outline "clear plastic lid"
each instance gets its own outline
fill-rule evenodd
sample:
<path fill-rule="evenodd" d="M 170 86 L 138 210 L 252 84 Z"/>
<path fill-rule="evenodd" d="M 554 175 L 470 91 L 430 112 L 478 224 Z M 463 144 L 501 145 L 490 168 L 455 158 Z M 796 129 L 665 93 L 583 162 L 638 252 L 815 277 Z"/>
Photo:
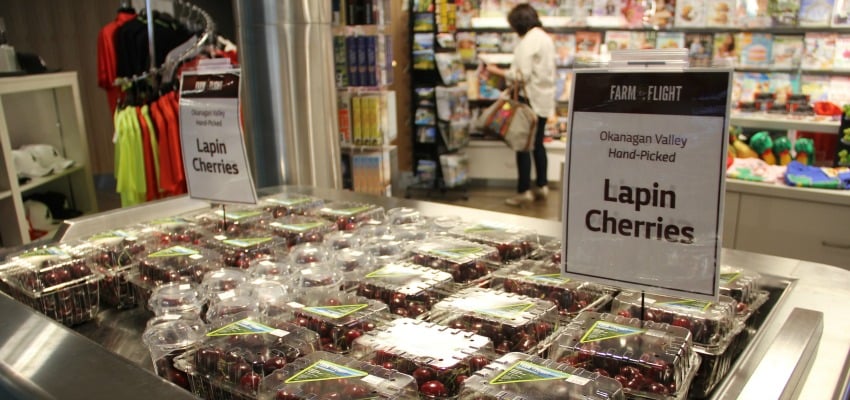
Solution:
<path fill-rule="evenodd" d="M 420 211 L 412 208 L 404 207 L 398 207 L 387 210 L 387 222 L 392 225 L 400 225 L 417 223 L 423 221 Z"/>
<path fill-rule="evenodd" d="M 336 229 L 334 223 L 320 217 L 312 216 L 291 215 L 274 220 L 268 225 L 274 234 L 284 239 L 289 247 L 303 243 L 322 243 L 325 236 L 335 231 Z"/>
<path fill-rule="evenodd" d="M 430 238 L 432 234 L 431 227 L 427 221 L 423 219 L 418 222 L 401 225 L 394 225 L 392 231 L 393 235 L 400 240 L 407 242 L 411 242 L 424 241 Z"/>
<path fill-rule="evenodd" d="M 534 351 L 539 344 L 552 334 L 557 324 L 558 314 L 554 304 L 548 301 L 496 290 L 471 287 L 460 291 L 435 304 L 429 316 L 429 321 L 454 328 L 468 331 L 491 338 L 496 352 L 503 354 L 513 351 L 526 352 Z"/>
<path fill-rule="evenodd" d="M 89 261 L 90 265 L 105 274 L 110 274 L 125 270 L 147 251 L 148 245 L 145 240 L 139 237 L 137 232 L 121 230 L 115 230 L 100 233 L 89 237 L 73 247 L 72 252 L 78 254 L 85 254 Z"/>
<path fill-rule="evenodd" d="M 260 204 L 264 207 L 265 211 L 269 212 L 273 218 L 279 218 L 290 215 L 299 214 L 306 214 L 313 210 L 320 208 L 324 204 L 324 200 L 319 198 L 299 193 L 280 193 L 260 199 Z"/>
<path fill-rule="evenodd" d="M 735 318 L 737 303 L 730 297 L 721 295 L 717 302 L 685 299 L 646 293 L 643 302 L 645 308 L 643 318 L 648 321 L 662 322 L 687 329 L 691 332 L 694 345 L 700 350 L 714 354 L 722 353 L 728 345 L 734 335 L 739 331 L 742 326 Z M 641 318 L 641 293 L 631 291 L 622 291 L 614 298 L 611 308 L 611 313 L 626 317 Z"/>
<path fill-rule="evenodd" d="M 342 230 L 350 231 L 358 228 L 361 223 L 371 220 L 384 220 L 385 213 L 383 208 L 373 204 L 341 201 L 328 203 L 317 211 L 317 214 L 333 222 L 337 225 L 337 229 Z"/>
<path fill-rule="evenodd" d="M 148 301 L 149 308 L 158 316 L 169 315 L 191 315 L 200 316 L 201 310 L 205 303 L 196 285 L 192 283 L 182 283 L 176 282 L 163 285 L 154 289 Z"/>
<path fill-rule="evenodd" d="M 262 278 L 263 279 L 285 282 L 289 282 L 292 278 L 291 266 L 289 262 L 276 259 L 264 259 L 260 260 L 255 260 L 247 270 L 249 278 L 254 279 Z"/>
<path fill-rule="evenodd" d="M 166 247 L 177 244 L 190 244 L 199 245 L 206 235 L 203 231 L 202 228 L 188 219 L 180 217 L 169 217 L 154 220 L 143 223 L 138 230 L 140 235 L 146 242 L 150 240 L 151 250 L 154 247 Z"/>
<path fill-rule="evenodd" d="M 417 265 L 407 262 L 397 262 L 373 268 L 368 272 L 363 274 L 356 286 L 356 293 L 361 296 L 381 301 L 388 305 L 392 313 L 406 317 L 414 317 L 422 314 L 429 310 L 436 302 L 445 297 L 450 290 L 453 283 L 451 275 L 445 272 Z"/>
<path fill-rule="evenodd" d="M 228 321 L 234 321 L 234 317 L 245 313 L 259 314 L 259 301 L 253 297 L 250 292 L 238 290 L 232 290 L 230 291 L 222 292 L 209 299 L 209 306 L 204 316 L 206 320 L 211 324 L 222 323 Z"/>
<path fill-rule="evenodd" d="M 333 267 L 333 265 L 327 262 L 314 262 L 316 263 L 304 264 L 295 266 L 292 283 L 294 288 L 303 289 L 320 289 L 329 288 L 338 290 L 341 286 L 344 278 L 343 272 Z"/>
<path fill-rule="evenodd" d="M 459 239 L 447 238 L 438 238 L 425 242 L 412 244 L 409 248 L 413 255 L 412 261 L 417 264 L 449 272 L 452 276 L 455 282 L 464 283 L 481 280 L 489 277 L 491 272 L 499 267 L 500 255 L 496 248 L 487 245 Z"/>
<path fill-rule="evenodd" d="M 310 243 L 304 243 L 293 247 L 290 252 L 289 259 L 290 263 L 295 267 L 317 263 L 328 262 L 333 258 L 329 248 L 322 244 Z"/>
<path fill-rule="evenodd" d="M 687 390 L 699 364 L 699 357 L 693 352 L 691 335 L 688 330 L 667 324 L 647 321 L 643 322 L 638 319 L 592 312 L 582 312 L 561 330 L 549 350 L 550 359 L 611 377 L 619 381 L 629 395 L 658 399 L 680 398 Z"/>
<path fill-rule="evenodd" d="M 548 260 L 522 260 L 510 264 L 494 272 L 490 287 L 535 298 L 548 300 L 556 304 L 561 315 L 572 315 L 583 310 L 595 311 L 607 305 L 616 289 L 593 283 L 562 277 L 560 273 L 560 265 L 555 264 Z"/>
<path fill-rule="evenodd" d="M 622 385 L 615 379 L 582 369 L 531 355 L 515 352 L 504 355 L 466 379 L 458 399 L 463 400 L 543 400 L 569 399 L 598 400 L 626 400 Z"/>
<path fill-rule="evenodd" d="M 337 250 L 351 248 L 359 248 L 362 242 L 361 236 L 355 232 L 349 231 L 334 231 L 326 234 L 324 242 L 330 249 Z"/>
<path fill-rule="evenodd" d="M 147 326 L 142 335 L 142 340 L 148 348 L 152 358 L 155 363 L 164 356 L 179 350 L 184 350 L 189 349 L 199 344 L 203 340 L 206 327 L 200 320 L 194 319 L 190 319 L 174 318 L 174 315 L 156 317 L 147 322 Z"/>
<path fill-rule="evenodd" d="M 98 295 L 97 282 L 102 279 L 102 275 L 90 267 L 85 259 L 72 257 L 58 248 L 54 247 L 50 247 L 41 249 L 52 253 L 43 256 L 35 255 L 38 251 L 31 253 L 33 255 L 13 258 L 3 266 L 2 279 L 5 284 L 11 286 L 30 298 L 38 298 L 65 289 L 90 284 L 94 285 L 90 294 L 94 297 L 96 304 Z M 37 263 L 30 263 L 30 260 L 41 260 Z"/>
<path fill-rule="evenodd" d="M 356 358 L 413 376 L 431 375 L 420 384 L 420 394 L 426 397 L 443 398 L 458 395 L 461 385 L 456 377 L 460 375 L 468 376 L 490 362 L 487 355 L 492 353 L 493 347 L 489 338 L 468 332 L 410 318 L 400 318 L 383 325 L 355 340 L 351 354 Z"/>
<path fill-rule="evenodd" d="M 435 234 L 440 235 L 446 235 L 449 231 L 463 223 L 463 220 L 459 216 L 449 215 L 442 215 L 434 218 L 430 220 L 431 225 L 433 230 Z"/>
<path fill-rule="evenodd" d="M 382 220 L 376 220 L 372 219 L 363 222 L 356 231 L 361 237 L 364 242 L 369 242 L 386 235 L 391 235 L 394 227 Z"/>
<path fill-rule="evenodd" d="M 370 254 L 376 263 L 383 264 L 408 258 L 409 257 L 408 242 L 400 238 L 393 234 L 386 234 L 386 235 L 374 237 L 366 241 L 361 247 L 362 250 Z"/>
<path fill-rule="evenodd" d="M 354 294 L 332 290 L 325 291 L 304 291 L 297 293 L 282 305 L 290 316 L 290 320 L 300 326 L 305 327 L 319 333 L 323 350 L 335 353 L 344 353 L 350 350 L 353 341 L 361 336 L 366 332 L 373 330 L 377 324 L 390 319 L 386 305 L 378 301 L 358 296 Z"/>
<path fill-rule="evenodd" d="M 231 238 L 244 237 L 261 237 L 269 234 L 268 225 L 272 218 L 271 216 L 266 214 L 262 207 L 252 206 L 228 206 L 225 211 L 220 208 L 205 212 L 195 215 L 193 221 L 209 232 L 213 235 L 226 235 Z"/>
<path fill-rule="evenodd" d="M 269 235 L 257 237 L 244 237 L 232 238 L 222 235 L 217 235 L 203 242 L 206 246 L 214 250 L 221 255 L 221 261 L 225 266 L 246 269 L 250 266 L 251 262 L 259 259 L 270 258 L 274 258 L 281 254 L 285 254 L 286 246 L 282 239 Z"/>
<path fill-rule="evenodd" d="M 200 282 L 207 270 L 220 268 L 219 256 L 210 250 L 201 247 L 190 245 L 174 245 L 169 247 L 146 253 L 138 263 L 138 280 L 142 286 L 149 287 L 171 282 Z"/>
<path fill-rule="evenodd" d="M 66 262 L 75 257 L 69 244 L 56 244 L 46 245 L 33 248 L 20 252 L 10 254 L 7 258 L 9 260 L 19 260 L 37 267 L 46 267 L 53 264 Z"/>
<path fill-rule="evenodd" d="M 283 314 L 285 311 L 282 305 L 289 301 L 292 295 L 293 291 L 289 284 L 279 281 L 258 278 L 248 282 L 247 285 L 243 286 L 240 290 L 246 293 L 257 302 L 259 312 L 264 315 L 271 317 L 277 317 Z"/>
<path fill-rule="evenodd" d="M 226 268 L 208 271 L 204 276 L 201 283 L 200 290 L 202 297 L 208 300 L 213 299 L 221 293 L 237 290 L 242 285 L 247 282 L 249 278 L 248 273 L 240 269 Z"/>
<path fill-rule="evenodd" d="M 264 378 L 259 395 L 260 400 L 298 400 L 339 398 L 368 399 L 418 400 L 416 380 L 409 375 L 341 355 L 324 352 L 316 352 L 301 358 L 273 372 Z"/>
<path fill-rule="evenodd" d="M 488 245 L 497 249 L 503 261 L 516 260 L 526 256 L 539 247 L 539 240 L 535 232 L 509 225 L 490 221 L 483 221 L 472 224 L 462 224 L 449 230 L 449 234 L 467 240 Z"/>
<path fill-rule="evenodd" d="M 765 293 L 761 288 L 761 275 L 757 272 L 738 267 L 726 265 L 722 265 L 720 272 L 720 294 L 734 298 L 738 303 L 737 313 L 740 315 L 747 315 L 759 307 L 764 301 Z"/>

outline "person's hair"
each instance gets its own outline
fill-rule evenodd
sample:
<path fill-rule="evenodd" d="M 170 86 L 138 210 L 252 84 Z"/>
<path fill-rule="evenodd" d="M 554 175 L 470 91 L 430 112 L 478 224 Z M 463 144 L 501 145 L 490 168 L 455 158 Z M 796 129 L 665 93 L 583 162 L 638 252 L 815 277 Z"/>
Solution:
<path fill-rule="evenodd" d="M 530 30 L 535 27 L 539 27 L 542 28 L 542 24 L 535 9 L 527 3 L 522 3 L 515 6 L 509 13 L 507 17 L 509 23 L 512 28 L 519 36 L 523 36 Z"/>

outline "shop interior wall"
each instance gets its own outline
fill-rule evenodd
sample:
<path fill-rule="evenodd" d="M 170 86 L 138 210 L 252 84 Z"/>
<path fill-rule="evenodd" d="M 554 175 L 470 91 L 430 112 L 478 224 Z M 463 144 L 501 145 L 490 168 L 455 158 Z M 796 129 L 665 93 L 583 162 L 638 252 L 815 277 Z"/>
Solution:
<path fill-rule="evenodd" d="M 114 19 L 120 2 L 116 0 L 1 0 L 0 5 L 0 16 L 5 20 L 8 41 L 17 51 L 39 54 L 50 70 L 77 71 L 85 121 L 88 131 L 88 139 L 92 170 L 96 176 L 111 176 L 114 164 L 114 150 L 112 142 L 113 126 L 104 91 L 97 86 L 97 38 L 100 28 Z M 408 12 L 402 9 L 402 1 L 391 1 L 393 20 L 391 26 L 394 56 L 397 62 L 394 73 L 395 79 L 392 89 L 396 90 L 399 129 L 397 142 L 399 170 L 412 170 L 411 164 L 410 103 L 408 23 Z M 237 43 L 232 2 L 224 0 L 194 0 L 195 4 L 206 10 L 216 22 L 218 32 Z"/>

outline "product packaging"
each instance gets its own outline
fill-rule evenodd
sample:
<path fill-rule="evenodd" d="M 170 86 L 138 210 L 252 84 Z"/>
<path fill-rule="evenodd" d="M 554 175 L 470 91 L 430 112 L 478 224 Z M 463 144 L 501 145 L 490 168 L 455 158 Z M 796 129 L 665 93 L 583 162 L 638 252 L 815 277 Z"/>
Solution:
<path fill-rule="evenodd" d="M 130 277 L 130 281 L 133 286 L 137 300 L 142 304 L 147 304 L 153 289 L 163 284 L 175 282 L 188 283 L 200 283 L 204 275 L 208 270 L 221 268 L 220 256 L 214 252 L 202 247 L 191 245 L 173 245 L 162 249 L 149 252 L 143 255 L 137 264 L 137 268 Z"/>
<path fill-rule="evenodd" d="M 412 261 L 417 264 L 444 271 L 449 272 L 456 283 L 477 283 L 489 278 L 491 272 L 500 266 L 500 255 L 496 248 L 482 244 L 454 238 L 437 238 L 426 242 L 413 244 L 410 249 L 413 255 Z"/>
<path fill-rule="evenodd" d="M 197 318 L 176 318 L 172 313 L 164 316 L 156 317 L 148 321 L 147 326 L 142 335 L 142 340 L 148 348 L 154 366 L 155 374 L 185 389 L 191 390 L 187 374 L 174 366 L 174 358 L 193 348 L 202 341 L 207 327 Z"/>
<path fill-rule="evenodd" d="M 390 312 L 405 317 L 416 317 L 430 310 L 433 305 L 448 294 L 453 284 L 452 276 L 445 272 L 417 265 L 407 262 L 399 262 L 377 267 L 366 273 L 356 282 L 356 293 L 360 296 L 381 301 L 388 305 Z"/>
<path fill-rule="evenodd" d="M 100 300 L 105 307 L 123 309 L 135 307 L 137 303 L 134 290 L 129 282 L 129 278 L 139 257 L 146 251 L 148 244 L 139 236 L 140 232 L 132 230 L 115 230 L 96 234 L 86 239 L 72 251 L 87 254 L 89 266 L 100 273 L 105 278 L 101 281 Z"/>
<path fill-rule="evenodd" d="M 233 238 L 223 235 L 216 235 L 203 242 L 205 246 L 221 254 L 221 260 L 223 264 L 228 267 L 247 269 L 254 260 L 278 257 L 286 252 L 286 246 L 284 240 L 268 234 L 267 235 L 258 237 L 243 237 Z"/>
<path fill-rule="evenodd" d="M 290 215 L 306 215 L 320 208 L 324 205 L 324 200 L 319 198 L 298 193 L 283 193 L 266 197 L 260 199 L 260 203 L 269 214 L 274 218 L 279 218 Z"/>
<path fill-rule="evenodd" d="M 206 303 L 196 284 L 192 283 L 187 283 L 175 282 L 162 285 L 153 290 L 147 304 L 148 308 L 157 316 L 174 316 L 187 319 L 199 319 Z"/>
<path fill-rule="evenodd" d="M 194 216 L 192 220 L 199 225 L 213 236 L 218 235 L 225 235 L 229 238 L 260 237 L 264 237 L 269 235 L 269 229 L 268 225 L 273 218 L 264 211 L 262 207 L 254 206 L 231 206 L 226 208 L 221 208 L 201 213 Z"/>
<path fill-rule="evenodd" d="M 743 321 L 748 322 L 750 318 L 767 300 L 769 296 L 768 292 L 761 289 L 761 275 L 756 272 L 737 267 L 722 265 L 720 272 L 720 294 L 732 297 L 737 303 L 737 316 Z"/>
<path fill-rule="evenodd" d="M 327 235 L 337 230 L 335 224 L 320 217 L 314 216 L 290 215 L 275 220 L 270 223 L 269 227 L 275 235 L 281 237 L 289 247 L 304 243 L 321 243 Z"/>
<path fill-rule="evenodd" d="M 450 230 L 449 234 L 463 239 L 495 247 L 498 251 L 502 261 L 516 260 L 526 256 L 536 249 L 539 245 L 539 240 L 535 232 L 513 226 L 492 222 L 479 222 L 477 223 L 460 225 Z"/>
<path fill-rule="evenodd" d="M 318 210 L 316 214 L 331 221 L 337 225 L 337 229 L 348 231 L 356 229 L 364 222 L 371 220 L 384 220 L 385 212 L 383 208 L 372 204 L 340 201 L 338 202 L 331 202 Z"/>

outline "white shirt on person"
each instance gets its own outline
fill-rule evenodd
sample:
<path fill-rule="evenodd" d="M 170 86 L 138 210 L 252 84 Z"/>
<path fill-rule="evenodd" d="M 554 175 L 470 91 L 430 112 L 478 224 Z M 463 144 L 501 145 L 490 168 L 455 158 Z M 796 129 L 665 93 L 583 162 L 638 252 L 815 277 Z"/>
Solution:
<path fill-rule="evenodd" d="M 529 99 L 529 103 L 536 114 L 542 117 L 548 117 L 554 112 L 555 104 L 555 60 L 556 56 L 554 44 L 549 34 L 539 27 L 534 27 L 524 35 L 514 49 L 514 60 L 505 76 L 509 82 L 515 81 L 520 73 L 524 84 L 525 96 Z"/>

